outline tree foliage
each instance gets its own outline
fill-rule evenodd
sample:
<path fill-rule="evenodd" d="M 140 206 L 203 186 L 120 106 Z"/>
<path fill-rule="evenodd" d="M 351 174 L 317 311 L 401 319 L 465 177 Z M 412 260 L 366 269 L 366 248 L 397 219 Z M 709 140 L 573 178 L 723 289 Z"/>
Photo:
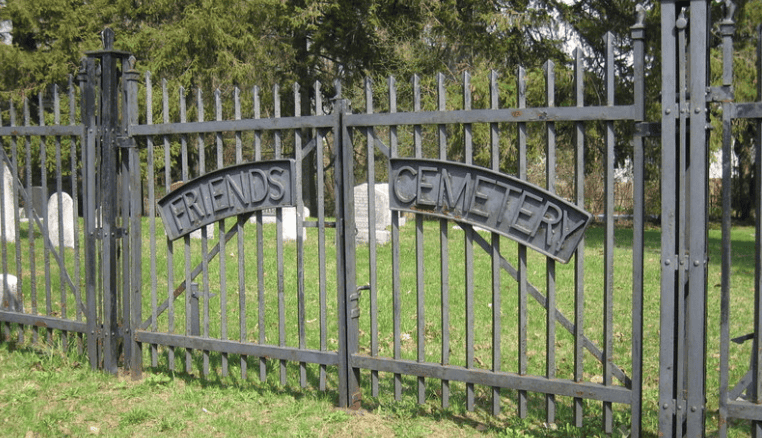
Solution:
<path fill-rule="evenodd" d="M 13 47 L 0 47 L 0 58 L 4 66 L 2 91 L 17 89 L 37 90 L 45 84 L 63 81 L 66 75 L 73 72 L 84 52 L 100 48 L 99 32 L 107 26 L 113 28 L 118 38 L 118 49 L 132 51 L 140 62 L 140 68 L 188 87 L 202 86 L 214 88 L 224 84 L 246 84 L 296 80 L 320 80 L 325 84 L 340 79 L 350 86 L 370 74 L 410 76 L 414 73 L 425 75 L 440 71 L 457 72 L 481 63 L 490 68 L 538 67 L 547 59 L 561 57 L 560 42 L 547 37 L 541 30 L 551 21 L 550 11 L 557 7 L 555 1 L 530 2 L 526 0 L 375 0 L 360 2 L 349 0 L 214 0 L 115 0 L 65 0 L 9 0 L 5 8 L 0 9 L 0 18 L 13 21 Z"/>

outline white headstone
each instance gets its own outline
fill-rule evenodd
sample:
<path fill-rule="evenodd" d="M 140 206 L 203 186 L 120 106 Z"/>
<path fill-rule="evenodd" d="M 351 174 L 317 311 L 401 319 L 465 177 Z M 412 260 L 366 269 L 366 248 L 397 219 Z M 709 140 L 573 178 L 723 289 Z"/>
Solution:
<path fill-rule="evenodd" d="M 48 202 L 47 210 L 48 222 L 47 222 L 49 238 L 54 246 L 58 248 L 60 241 L 59 241 L 61 234 L 63 237 L 63 245 L 70 248 L 74 248 L 73 202 L 71 196 L 67 193 L 61 192 L 52 195 Z M 62 222 L 59 222 L 59 206 L 62 213 Z"/>
<path fill-rule="evenodd" d="M 283 236 L 283 241 L 295 241 L 297 238 L 296 213 L 296 207 L 283 207 L 282 210 Z M 272 224 L 276 222 L 276 209 L 265 209 L 262 214 L 262 220 L 263 224 Z M 303 210 L 302 220 L 310 215 L 310 210 L 305 206 Z M 252 215 L 248 223 L 256 223 L 256 215 Z M 307 233 L 303 232 L 303 241 L 307 241 Z"/>
<path fill-rule="evenodd" d="M 14 210 L 13 183 L 13 176 L 8 167 L 3 162 L 3 176 L 2 180 L 3 188 L 3 196 L 2 203 L 3 207 L 2 216 L 0 216 L 0 220 L 4 220 L 5 227 L 4 231 L 5 237 L 5 241 L 10 242 L 15 241 L 15 234 L 16 228 Z"/>
<path fill-rule="evenodd" d="M 7 309 L 18 312 L 23 312 L 23 303 L 20 299 L 18 292 L 17 276 L 7 274 L 0 274 L 0 298 L 1 304 L 0 308 Z M 5 288 L 7 283 L 8 289 L 6 290 Z"/>
<path fill-rule="evenodd" d="M 206 235 L 207 239 L 211 239 L 215 237 L 215 228 L 214 224 L 210 224 L 206 226 Z M 202 229 L 200 228 L 191 233 L 190 236 L 193 239 L 202 239 L 203 237 Z"/>
<path fill-rule="evenodd" d="M 375 185 L 374 190 L 374 212 L 369 212 L 368 184 L 364 183 L 354 187 L 355 217 L 355 222 L 357 230 L 356 243 L 367 243 L 370 239 L 370 214 L 372 214 L 375 222 L 375 232 L 376 242 L 382 244 L 387 243 L 390 239 L 390 233 L 386 228 L 391 225 L 391 213 L 389 205 L 388 185 L 385 191 L 383 186 Z"/>
<path fill-rule="evenodd" d="M 388 200 L 389 194 L 389 183 L 377 183 L 376 188 L 377 192 L 379 191 L 383 192 Z M 406 224 L 406 218 L 402 212 L 398 212 L 399 220 L 399 224 L 400 228 Z M 392 210 L 387 208 L 385 215 L 384 213 L 385 218 L 388 218 L 388 224 L 391 225 L 391 220 Z"/>

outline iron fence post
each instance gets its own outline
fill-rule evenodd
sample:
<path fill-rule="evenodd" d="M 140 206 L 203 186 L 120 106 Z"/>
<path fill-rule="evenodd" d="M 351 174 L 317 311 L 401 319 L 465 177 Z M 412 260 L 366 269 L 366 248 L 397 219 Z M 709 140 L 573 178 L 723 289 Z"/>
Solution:
<path fill-rule="evenodd" d="M 117 280 L 117 259 L 116 236 L 117 228 L 116 223 L 117 175 L 115 142 L 118 125 L 118 83 L 116 60 L 112 53 L 114 38 L 114 32 L 106 28 L 103 32 L 104 50 L 101 54 L 101 118 L 100 122 L 101 136 L 101 158 L 100 179 L 101 193 L 102 265 L 101 269 L 103 293 L 103 325 L 104 335 L 103 339 L 104 369 L 112 373 L 117 373 L 118 345 L 116 337 L 118 331 Z"/>
<path fill-rule="evenodd" d="M 686 300 L 686 382 L 687 394 L 686 421 L 687 425 L 686 434 L 691 437 L 703 437 L 705 432 L 706 386 L 706 309 L 707 287 L 707 236 L 708 214 L 707 209 L 708 187 L 708 141 L 707 128 L 709 124 L 706 96 L 709 72 L 708 46 L 707 33 L 711 31 L 709 16 L 709 2 L 705 0 L 692 0 L 690 14 L 690 116 L 689 147 L 687 166 L 689 181 L 687 188 L 690 192 L 687 197 L 690 203 L 687 211 L 689 219 L 688 239 L 688 294 Z"/>
<path fill-rule="evenodd" d="M 676 236 L 677 202 L 676 183 L 674 176 L 677 172 L 676 116 L 678 112 L 675 102 L 677 98 L 676 70 L 677 54 L 676 48 L 677 16 L 675 1 L 663 1 L 661 5 L 662 61 L 662 159 L 661 164 L 662 174 L 661 195 L 662 205 L 661 262 L 660 344 L 659 373 L 659 432 L 661 436 L 672 436 L 674 428 L 675 396 L 674 392 L 676 348 L 675 335 L 675 294 L 677 265 L 675 248 Z"/>
<path fill-rule="evenodd" d="M 78 78 L 82 95 L 81 102 L 81 116 L 84 127 L 83 132 L 82 150 L 83 176 L 82 181 L 83 203 L 83 217 L 85 232 L 85 243 L 84 247 L 85 257 L 85 281 L 87 337 L 87 350 L 91 368 L 96 369 L 99 363 L 98 341 L 100 334 L 96 301 L 96 276 L 97 264 L 96 243 L 97 239 L 95 218 L 97 206 L 95 200 L 95 145 L 97 137 L 96 129 L 95 98 L 95 79 L 96 72 L 94 59 L 86 57 L 82 59 Z"/>
<path fill-rule="evenodd" d="M 355 409 L 360 407 L 361 395 L 359 385 L 359 369 L 351 367 L 351 356 L 358 351 L 358 320 L 359 316 L 355 272 L 355 244 L 353 151 L 348 129 L 344 123 L 343 118 L 348 106 L 345 100 L 339 98 L 336 102 L 334 109 L 336 113 L 335 139 L 336 169 L 336 195 L 337 250 L 339 325 L 339 405 Z"/>
<path fill-rule="evenodd" d="M 128 210 L 124 215 L 124 227 L 129 226 L 129 235 L 125 239 L 124 247 L 129 249 L 129 272 L 125 271 L 122 276 L 128 280 L 124 293 L 125 302 L 129 304 L 129 319 L 125 318 L 125 344 L 130 346 L 129 366 L 133 380 L 139 378 L 142 373 L 142 344 L 136 341 L 134 330 L 142 323 L 142 299 L 141 295 L 142 287 L 142 232 L 142 210 L 140 157 L 134 139 L 129 136 L 129 127 L 138 123 L 138 98 L 137 98 L 139 74 L 135 67 L 136 60 L 134 56 L 123 59 L 123 85 L 125 109 L 123 123 L 123 136 L 120 145 L 127 148 L 123 163 L 127 165 L 125 180 L 129 182 L 125 195 L 129 201 Z M 127 257 L 127 250 L 122 256 Z"/>
<path fill-rule="evenodd" d="M 118 369 L 120 338 L 125 333 L 120 329 L 129 324 L 129 309 L 124 310 L 121 316 L 119 312 L 119 282 L 118 262 L 120 255 L 117 245 L 124 235 L 126 226 L 120 229 L 117 223 L 117 208 L 118 190 L 117 185 L 118 169 L 117 164 L 119 140 L 121 130 L 119 104 L 119 82 L 120 66 L 118 61 L 128 57 L 129 53 L 114 50 L 114 31 L 106 27 L 102 33 L 103 50 L 86 53 L 91 61 L 96 58 L 100 59 L 100 98 L 98 132 L 92 134 L 100 138 L 100 163 L 96 177 L 93 169 L 93 177 L 98 179 L 99 189 L 94 198 L 97 205 L 96 222 L 95 226 L 99 228 L 94 237 L 101 239 L 101 261 L 102 325 L 101 329 L 103 369 L 115 374 Z M 121 342 L 125 349 L 125 357 L 129 358 L 131 345 Z M 94 159 L 95 153 L 87 158 Z M 121 297 L 129 300 L 128 296 Z"/>
<path fill-rule="evenodd" d="M 642 422 L 642 391 L 643 342 L 644 240 L 645 180 L 644 155 L 644 138 L 636 135 L 633 139 L 633 174 L 634 178 L 633 191 L 633 279 L 632 302 L 632 388 L 631 411 L 632 416 L 631 437 L 637 437 L 641 436 Z M 638 18 L 636 24 L 631 29 L 633 44 L 634 66 L 634 104 L 637 109 L 637 124 L 645 121 L 645 22 L 645 9 L 641 6 L 637 11 Z"/>
<path fill-rule="evenodd" d="M 662 20 L 662 252 L 659 430 L 661 436 L 679 436 L 702 437 L 705 432 L 706 368 L 707 223 L 708 115 L 706 98 L 708 79 L 707 35 L 709 22 L 709 2 L 705 0 L 692 0 L 688 2 L 662 1 Z"/>

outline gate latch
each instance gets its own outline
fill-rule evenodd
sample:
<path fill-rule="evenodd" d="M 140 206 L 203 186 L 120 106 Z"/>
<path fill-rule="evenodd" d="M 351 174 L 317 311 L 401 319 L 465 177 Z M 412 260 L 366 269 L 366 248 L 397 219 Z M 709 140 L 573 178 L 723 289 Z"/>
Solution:
<path fill-rule="evenodd" d="M 358 287 L 354 293 L 349 296 L 349 300 L 351 301 L 350 306 L 350 317 L 356 319 L 360 317 L 360 311 L 358 303 L 359 299 L 361 295 L 361 291 L 366 290 L 370 290 L 372 286 L 368 285 L 363 285 L 365 286 Z"/>

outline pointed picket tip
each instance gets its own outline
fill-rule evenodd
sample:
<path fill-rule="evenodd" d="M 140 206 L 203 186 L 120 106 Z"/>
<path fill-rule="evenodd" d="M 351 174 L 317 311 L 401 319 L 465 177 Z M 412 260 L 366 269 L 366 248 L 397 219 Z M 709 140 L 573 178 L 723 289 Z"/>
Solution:
<path fill-rule="evenodd" d="M 582 48 L 578 46 L 574 49 L 573 54 L 573 56 L 575 60 L 575 62 L 580 61 L 585 58 L 585 53 L 582 49 Z"/>
<path fill-rule="evenodd" d="M 463 97 L 463 110 L 470 110 L 472 105 L 471 82 L 471 75 L 469 71 L 464 71 L 462 75 Z"/>
<path fill-rule="evenodd" d="M 234 108 L 235 116 L 236 120 L 240 120 L 242 116 L 241 113 L 241 104 L 240 100 L 241 92 L 239 87 L 235 86 L 233 91 L 234 101 Z"/>
<path fill-rule="evenodd" d="M 543 65 L 543 69 L 546 75 L 547 75 L 554 72 L 555 64 L 552 60 L 547 60 Z"/>
<path fill-rule="evenodd" d="M 301 98 L 300 85 L 296 82 L 294 82 L 293 87 L 293 98 L 295 103 L 294 108 L 295 114 L 293 114 L 297 117 L 301 116 Z"/>
<path fill-rule="evenodd" d="M 526 91 L 526 69 L 522 66 L 517 67 L 517 85 L 519 97 L 520 98 L 525 95 Z"/>
<path fill-rule="evenodd" d="M 499 104 L 499 97 L 498 74 L 494 69 L 489 72 L 490 90 L 490 107 L 496 109 L 498 108 Z"/>
<path fill-rule="evenodd" d="M 261 115 L 260 100 L 260 91 L 261 91 L 259 86 L 255 85 L 252 89 L 252 95 L 254 118 L 259 119 Z"/>
<path fill-rule="evenodd" d="M 613 45 L 614 39 L 614 35 L 611 31 L 607 31 L 603 38 L 604 43 L 608 46 L 611 45 Z"/>
<path fill-rule="evenodd" d="M 411 83 L 413 88 L 414 104 L 414 105 L 419 104 L 420 104 L 420 78 L 418 74 L 414 74 L 411 79 Z"/>

